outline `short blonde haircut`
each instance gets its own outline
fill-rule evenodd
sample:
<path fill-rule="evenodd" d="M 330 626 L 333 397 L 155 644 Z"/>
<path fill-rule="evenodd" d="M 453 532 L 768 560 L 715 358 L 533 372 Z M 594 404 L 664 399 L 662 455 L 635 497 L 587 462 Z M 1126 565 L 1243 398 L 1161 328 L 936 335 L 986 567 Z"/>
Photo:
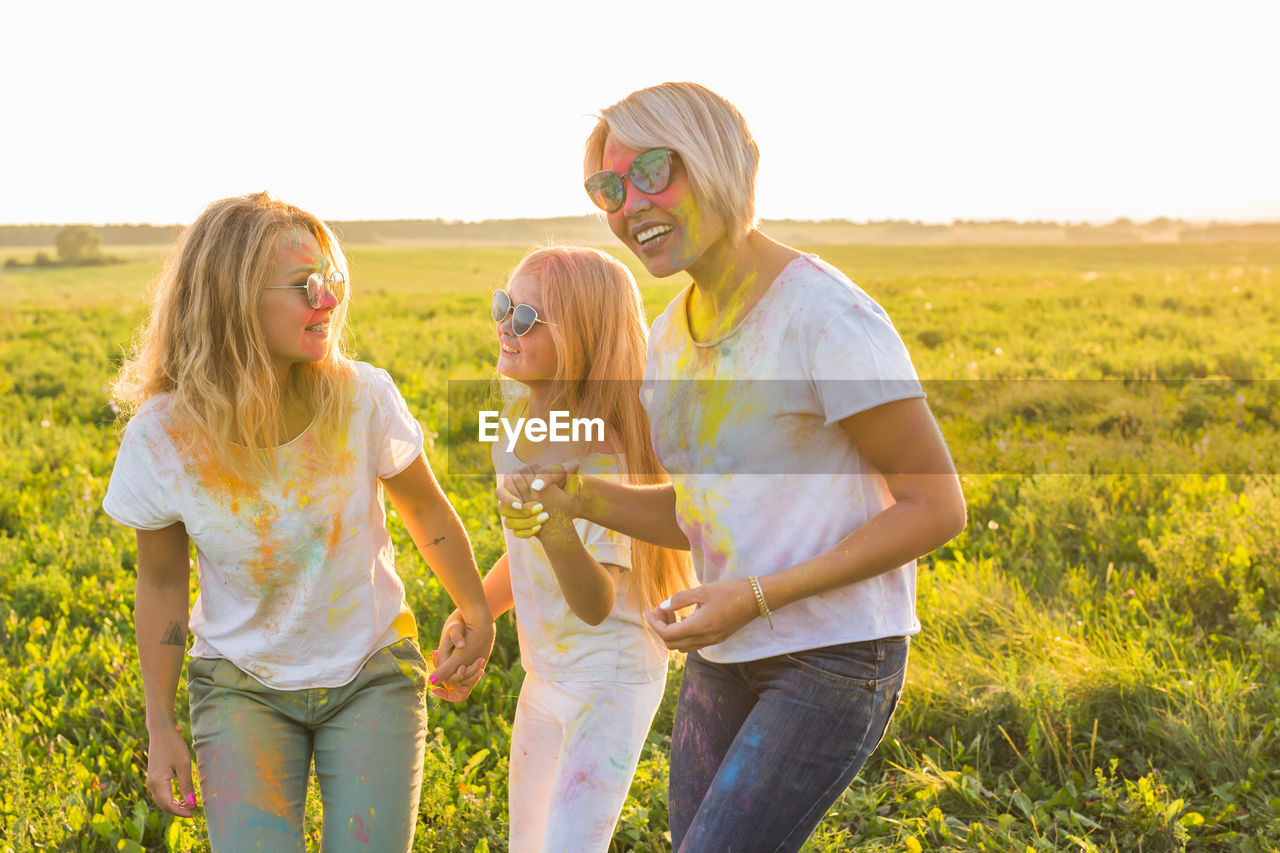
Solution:
<path fill-rule="evenodd" d="M 585 147 L 584 176 L 600 171 L 606 140 L 611 136 L 629 148 L 641 151 L 663 146 L 677 152 L 688 171 L 695 199 L 724 221 L 731 244 L 737 244 L 756 228 L 755 195 L 759 151 L 744 118 L 727 100 L 696 83 L 670 82 L 637 91 L 602 111 Z"/>
<path fill-rule="evenodd" d="M 183 439 L 180 451 L 195 452 L 197 443 L 221 468 L 242 476 L 267 476 L 272 469 L 278 417 L 286 401 L 295 401 L 313 416 L 320 457 L 337 448 L 350 401 L 350 380 L 354 375 L 346 323 L 350 287 L 341 287 L 329 321 L 331 332 L 321 360 L 294 365 L 283 388 L 278 381 L 258 318 L 258 301 L 275 268 L 278 238 L 296 228 L 311 234 L 332 266 L 346 277 L 346 256 L 329 228 L 315 216 L 263 193 L 215 201 L 184 231 L 153 292 L 147 324 L 110 388 L 125 418 L 155 394 L 168 394 L 175 427 Z"/>

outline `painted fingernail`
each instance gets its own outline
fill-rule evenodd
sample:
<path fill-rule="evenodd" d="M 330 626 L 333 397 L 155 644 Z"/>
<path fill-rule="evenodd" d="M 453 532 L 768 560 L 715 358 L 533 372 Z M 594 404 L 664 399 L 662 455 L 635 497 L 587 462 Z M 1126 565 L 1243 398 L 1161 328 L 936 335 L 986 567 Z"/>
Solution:
<path fill-rule="evenodd" d="M 440 685 L 440 679 L 438 675 L 432 673 L 429 677 L 430 683 L 434 685 Z"/>
<path fill-rule="evenodd" d="M 194 793 L 186 795 L 186 799 L 189 806 L 194 808 L 196 805 L 196 798 Z"/>
<path fill-rule="evenodd" d="M 660 603 L 659 607 L 662 609 L 671 609 L 671 601 L 672 600 L 668 599 Z"/>
<path fill-rule="evenodd" d="M 529 512 L 533 513 L 537 513 L 543 511 L 543 505 L 540 503 L 534 503 L 529 508 Z"/>
<path fill-rule="evenodd" d="M 544 481 L 540 478 L 536 478 L 530 485 L 534 491 L 541 491 L 545 486 Z"/>
<path fill-rule="evenodd" d="M 537 517 L 537 522 L 546 522 L 549 518 L 549 514 L 545 512 L 541 512 Z"/>
<path fill-rule="evenodd" d="M 540 530 L 542 525 L 538 525 L 533 528 L 532 527 L 531 535 L 533 535 L 537 534 Z"/>
<path fill-rule="evenodd" d="M 518 510 L 522 509 L 522 503 L 518 501 L 514 501 L 511 505 L 513 509 Z"/>

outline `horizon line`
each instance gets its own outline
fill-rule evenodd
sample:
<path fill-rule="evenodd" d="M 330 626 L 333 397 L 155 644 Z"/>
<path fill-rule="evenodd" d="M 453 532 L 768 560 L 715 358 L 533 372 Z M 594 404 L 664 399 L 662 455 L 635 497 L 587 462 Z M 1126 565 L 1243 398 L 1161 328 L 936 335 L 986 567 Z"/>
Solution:
<path fill-rule="evenodd" d="M 1198 218 L 1163 215 L 1141 220 L 1121 215 L 1108 220 L 1094 219 L 1070 220 L 1006 217 L 983 219 L 954 218 L 948 221 L 901 218 L 855 220 L 841 217 L 814 219 L 790 217 L 762 217 L 757 221 L 762 225 L 769 223 L 786 224 L 868 226 L 903 224 L 920 227 L 989 226 L 994 225 L 1080 227 L 1105 227 L 1119 225 L 1147 227 L 1163 222 L 1173 225 L 1200 227 L 1219 225 L 1280 225 L 1280 212 L 1273 218 Z M 323 219 L 326 224 L 357 224 L 418 222 L 454 226 L 574 220 L 589 221 L 605 226 L 603 218 L 592 214 L 567 214 L 538 217 L 502 217 L 470 220 L 435 217 L 362 218 L 348 219 L 341 218 Z M 82 220 L 2 222 L 0 228 L 25 228 L 78 226 L 99 227 L 143 227 L 162 228 L 185 227 L 191 223 L 176 222 L 126 221 L 90 222 Z"/>

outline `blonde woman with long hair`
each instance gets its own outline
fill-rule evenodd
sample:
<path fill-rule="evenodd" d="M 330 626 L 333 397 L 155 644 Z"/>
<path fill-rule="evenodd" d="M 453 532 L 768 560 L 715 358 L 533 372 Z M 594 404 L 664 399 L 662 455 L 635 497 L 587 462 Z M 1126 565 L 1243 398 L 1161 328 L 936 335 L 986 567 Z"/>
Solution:
<path fill-rule="evenodd" d="M 679 851 L 797 851 L 879 744 L 904 684 L 910 636 L 921 628 L 915 614 L 915 559 L 954 537 L 965 525 L 965 502 L 946 447 L 928 408 L 905 345 L 882 308 L 830 263 L 770 239 L 756 227 L 754 201 L 758 149 L 744 119 L 727 100 L 694 83 L 669 83 L 637 91 L 603 111 L 585 146 L 585 189 L 616 235 L 656 278 L 685 272 L 690 280 L 650 329 L 644 400 L 655 448 L 674 485 L 640 487 L 569 475 L 564 467 L 536 472 L 545 488 L 498 492 L 507 524 L 523 533 L 537 525 L 522 506 L 531 499 L 570 501 L 567 513 L 644 540 L 690 549 L 700 584 L 666 599 L 646 615 L 668 647 L 688 653 L 672 732 L 669 809 L 673 847 Z"/>
<path fill-rule="evenodd" d="M 113 394 L 130 416 L 103 506 L 110 516 L 137 530 L 136 636 L 146 699 L 148 789 L 160 809 L 185 819 L 202 806 L 213 851 L 303 851 L 303 811 L 313 758 L 324 805 L 323 849 L 408 851 L 414 834 L 426 728 L 425 685 L 470 678 L 483 667 L 493 640 L 492 623 L 466 533 L 426 464 L 422 431 L 387 373 L 352 359 L 344 349 L 349 292 L 344 254 L 330 230 L 311 214 L 261 194 L 216 201 L 185 231 L 156 288 L 145 333 L 114 384 Z M 383 488 L 390 494 L 415 543 L 460 608 L 449 630 L 451 654 L 429 678 L 385 523 Z M 194 638 L 188 670 L 191 728 L 203 803 L 196 803 L 189 749 L 173 708 L 189 630 Z M 190 545 L 195 544 L 199 594 L 189 613 Z"/>
<path fill-rule="evenodd" d="M 512 730 L 509 795 L 511 851 L 606 851 L 665 686 L 668 653 L 660 638 L 646 626 L 642 613 L 689 584 L 687 555 L 641 542 L 566 515 L 562 504 L 549 500 L 529 507 L 537 523 L 526 539 L 506 533 L 506 551 L 483 581 L 490 609 L 496 615 L 515 609 L 522 665 L 526 671 Z M 498 345 L 497 371 L 513 389 L 502 417 L 549 420 L 552 412 L 570 412 L 578 419 L 599 419 L 604 428 L 565 443 L 518 441 L 512 449 L 497 441 L 491 454 L 499 479 L 532 463 L 553 464 L 579 458 L 584 472 L 619 482 L 652 486 L 666 481 L 648 438 L 648 422 L 637 395 L 645 359 L 646 327 L 641 297 L 633 276 L 622 263 L 597 249 L 549 246 L 532 252 L 518 264 L 505 290 L 495 292 L 491 309 Z"/>

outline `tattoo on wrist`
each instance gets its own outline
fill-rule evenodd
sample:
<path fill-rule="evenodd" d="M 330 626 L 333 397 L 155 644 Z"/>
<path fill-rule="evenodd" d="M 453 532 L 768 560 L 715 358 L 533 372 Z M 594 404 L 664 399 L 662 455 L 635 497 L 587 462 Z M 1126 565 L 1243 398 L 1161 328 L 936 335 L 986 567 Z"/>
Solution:
<path fill-rule="evenodd" d="M 163 645 L 169 645 L 185 647 L 185 630 L 180 622 L 175 620 L 170 622 L 160 642 Z"/>
<path fill-rule="evenodd" d="M 434 539 L 428 543 L 428 547 L 433 546 L 443 541 L 447 537 L 441 536 Z"/>

